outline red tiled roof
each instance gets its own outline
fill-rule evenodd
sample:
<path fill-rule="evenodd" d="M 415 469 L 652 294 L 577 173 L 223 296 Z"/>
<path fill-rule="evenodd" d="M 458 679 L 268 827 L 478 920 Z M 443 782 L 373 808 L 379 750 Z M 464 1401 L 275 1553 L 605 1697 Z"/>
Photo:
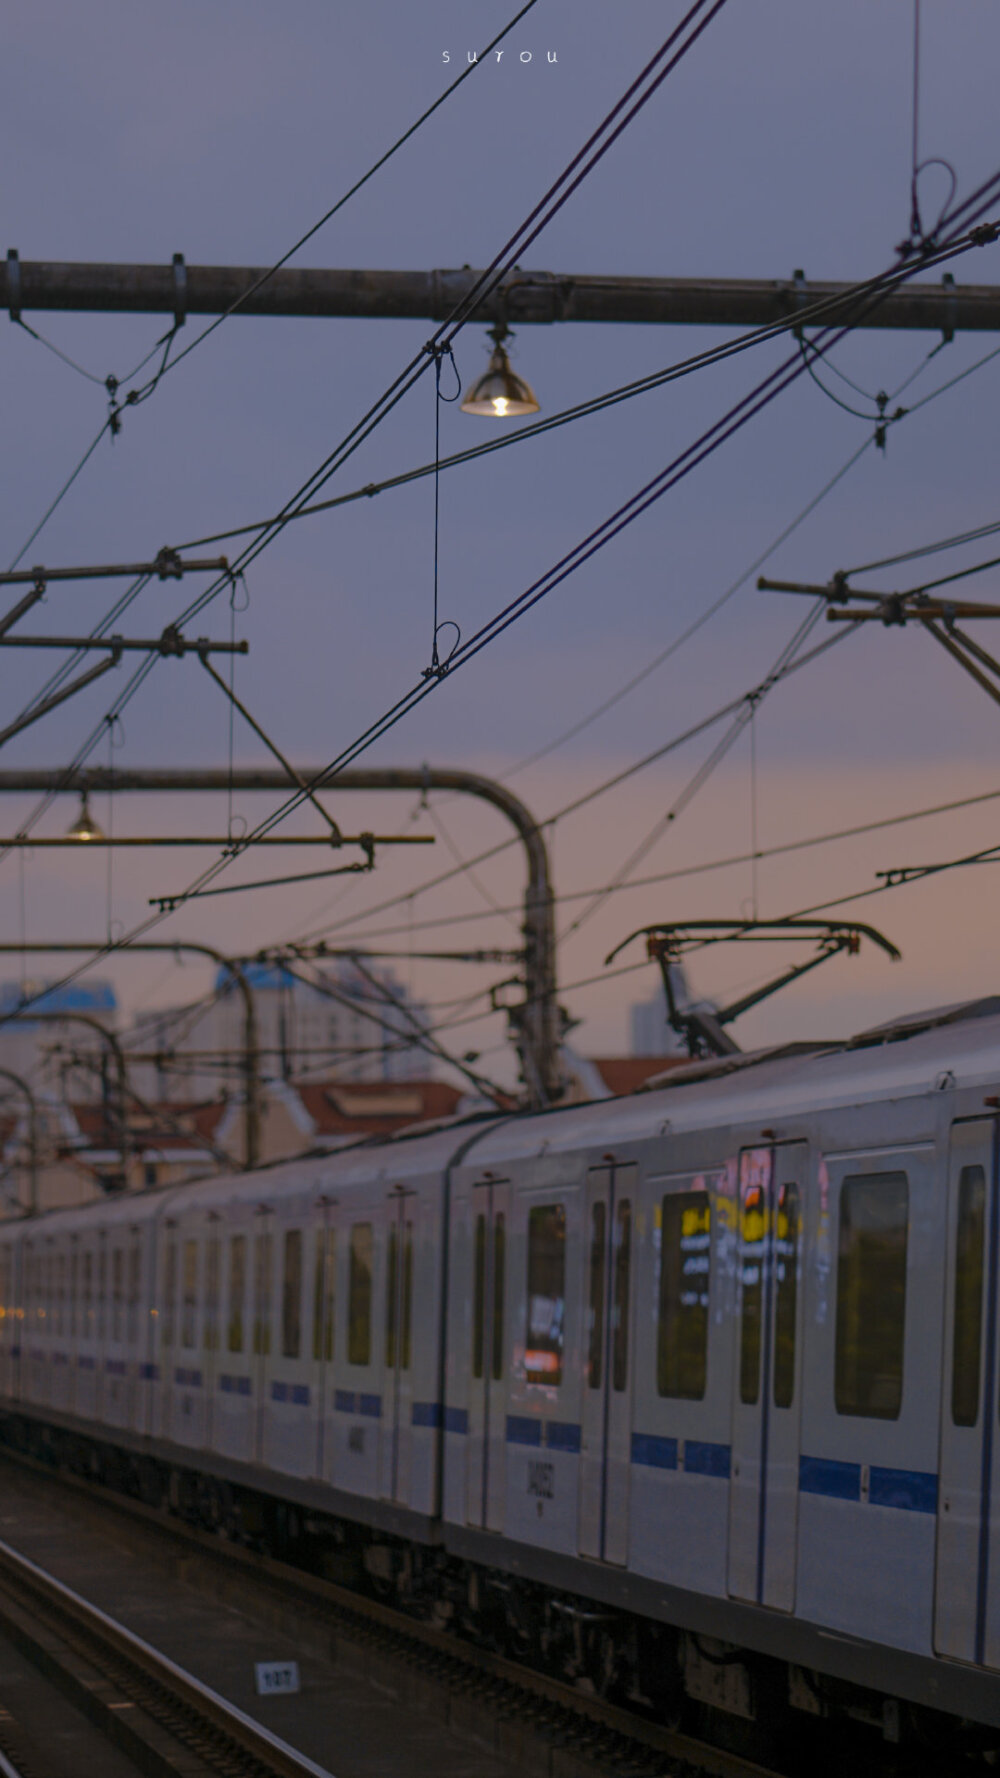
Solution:
<path fill-rule="evenodd" d="M 601 1058 L 591 1058 L 591 1063 L 599 1072 L 610 1093 L 617 1096 L 633 1092 L 652 1077 L 688 1063 L 689 1058 L 675 1054 L 667 1056 L 636 1056 Z"/>
<path fill-rule="evenodd" d="M 454 1113 L 462 1096 L 462 1090 L 441 1081 L 424 1079 L 384 1082 L 325 1082 L 291 1083 L 320 1135 L 382 1134 L 413 1124 L 449 1116 Z"/>
<path fill-rule="evenodd" d="M 160 1106 L 152 1104 L 148 1114 L 134 1107 L 128 1111 L 129 1142 L 137 1147 L 201 1148 L 212 1141 L 216 1130 L 227 1110 L 226 1100 L 172 1102 Z M 87 1146 L 101 1148 L 118 1140 L 113 1114 L 110 1121 L 103 1105 L 98 1102 L 74 1103 L 69 1109 Z"/>

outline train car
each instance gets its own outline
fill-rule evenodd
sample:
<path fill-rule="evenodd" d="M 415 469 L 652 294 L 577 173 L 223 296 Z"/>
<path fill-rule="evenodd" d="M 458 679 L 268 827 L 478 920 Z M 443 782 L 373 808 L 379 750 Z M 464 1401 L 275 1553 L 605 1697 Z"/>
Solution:
<path fill-rule="evenodd" d="M 717 1718 L 862 1718 L 889 1738 L 963 1724 L 970 1754 L 1000 1748 L 1000 1482 L 993 1429 L 998 1419 L 1000 1000 L 904 1020 L 846 1043 L 694 1062 L 648 1093 L 544 1113 L 487 1117 L 0 1228 L 0 1436 L 242 1536 L 279 1547 L 519 1654 L 677 1716 L 692 1706 Z"/>

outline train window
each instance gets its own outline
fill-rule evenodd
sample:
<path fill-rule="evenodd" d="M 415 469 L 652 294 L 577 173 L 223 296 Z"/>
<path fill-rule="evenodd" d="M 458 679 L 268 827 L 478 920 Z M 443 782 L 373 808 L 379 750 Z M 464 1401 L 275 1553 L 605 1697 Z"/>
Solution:
<path fill-rule="evenodd" d="M 976 1424 L 979 1411 L 985 1216 L 985 1175 L 981 1165 L 964 1166 L 960 1173 L 958 1193 L 955 1290 L 954 1301 L 951 1412 L 954 1425 L 971 1427 Z"/>
<path fill-rule="evenodd" d="M 98 1340 L 104 1340 L 106 1327 L 107 1278 L 107 1251 L 103 1244 L 98 1248 L 96 1293 L 97 1301 L 96 1332 Z"/>
<path fill-rule="evenodd" d="M 348 1308 L 348 1364 L 356 1366 L 367 1366 L 371 1360 L 371 1323 L 373 1244 L 373 1224 L 366 1222 L 352 1225 L 350 1242 Z"/>
<path fill-rule="evenodd" d="M 779 1187 L 774 1249 L 775 1284 L 773 1398 L 776 1407 L 789 1408 L 794 1400 L 797 1306 L 797 1277 L 800 1223 L 800 1197 L 798 1185 L 790 1182 Z"/>
<path fill-rule="evenodd" d="M 908 1177 L 903 1171 L 845 1177 L 840 1196 L 835 1369 L 835 1405 L 839 1414 L 894 1419 L 899 1415 L 902 1396 L 908 1220 Z"/>
<path fill-rule="evenodd" d="M 122 1342 L 124 1327 L 124 1250 L 116 1246 L 112 1252 L 112 1297 L 111 1340 L 117 1343 Z"/>
<path fill-rule="evenodd" d="M 196 1332 L 198 1285 L 198 1246 L 196 1240 L 188 1239 L 183 1243 L 182 1260 L 182 1295 L 181 1344 L 186 1349 L 192 1349 L 196 1344 Z"/>
<path fill-rule="evenodd" d="M 506 1244 L 505 1217 L 503 1212 L 497 1212 L 494 1221 L 493 1313 L 492 1346 L 492 1378 L 497 1381 L 502 1380 L 504 1367 L 505 1249 Z"/>
<path fill-rule="evenodd" d="M 239 1234 L 231 1236 L 229 1244 L 229 1267 L 227 1349 L 230 1353 L 242 1353 L 244 1348 L 244 1330 L 246 1283 L 246 1235 Z"/>
<path fill-rule="evenodd" d="M 69 1266 L 69 1319 L 68 1330 L 70 1337 L 76 1337 L 78 1330 L 78 1294 L 79 1272 L 79 1252 L 75 1244 L 71 1251 Z"/>
<path fill-rule="evenodd" d="M 93 1338 L 94 1329 L 93 1286 L 93 1253 L 89 1250 L 85 1250 L 82 1257 L 82 1332 L 85 1338 Z"/>
<path fill-rule="evenodd" d="M 218 1347 L 218 1333 L 220 1282 L 220 1240 L 218 1234 L 211 1234 L 206 1241 L 206 1261 L 205 1306 L 203 1332 L 203 1345 L 206 1350 L 215 1351 Z"/>
<path fill-rule="evenodd" d="M 165 1346 L 170 1346 L 174 1343 L 175 1327 L 175 1313 L 177 1269 L 177 1242 L 171 1239 L 167 1244 L 164 1257 L 163 1305 L 161 1343 Z"/>
<path fill-rule="evenodd" d="M 396 1348 L 398 1292 L 398 1240 L 396 1227 L 394 1223 L 389 1227 L 387 1243 L 386 1322 L 386 1338 L 385 1361 L 387 1368 L 394 1369 L 396 1365 Z"/>
<path fill-rule="evenodd" d="M 591 1389 L 601 1389 L 603 1376 L 604 1326 L 604 1300 L 606 1261 L 606 1205 L 602 1199 L 592 1204 L 589 1281 L 588 1324 L 588 1382 Z"/>
<path fill-rule="evenodd" d="M 657 1386 L 660 1397 L 701 1400 L 706 1392 L 711 1264 L 711 1201 L 706 1191 L 697 1189 L 665 1195 L 661 1205 L 661 1260 L 658 1325 Z"/>
<path fill-rule="evenodd" d="M 302 1249 L 302 1231 L 297 1229 L 285 1230 L 282 1299 L 282 1356 L 288 1359 L 299 1359 L 301 1345 Z"/>
<path fill-rule="evenodd" d="M 762 1343 L 764 1246 L 767 1230 L 767 1211 L 764 1185 L 758 1178 L 741 1183 L 740 1243 L 741 1325 L 739 1373 L 740 1401 L 752 1406 L 759 1400 L 761 1348 Z"/>
<path fill-rule="evenodd" d="M 270 1354 L 271 1337 L 272 1249 L 272 1238 L 269 1231 L 257 1232 L 254 1249 L 255 1295 L 253 1334 L 253 1352 L 259 1356 L 266 1356 Z"/>
<path fill-rule="evenodd" d="M 413 1281 L 413 1221 L 406 1221 L 404 1229 L 402 1282 L 401 1327 L 401 1368 L 409 1371 L 411 1360 L 411 1336 Z"/>
<path fill-rule="evenodd" d="M 141 1259 L 138 1241 L 131 1243 L 128 1252 L 127 1308 L 127 1341 L 133 1345 L 137 1342 L 139 1334 L 139 1316 Z"/>
<path fill-rule="evenodd" d="M 526 1382 L 558 1386 L 562 1378 L 565 1308 L 565 1260 L 566 1218 L 563 1204 L 550 1204 L 531 1208 L 528 1221 L 527 1283 L 528 1317 L 525 1357 Z"/>
<path fill-rule="evenodd" d="M 475 1218 L 474 1245 L 473 1326 L 473 1345 L 472 1374 L 475 1379 L 482 1379 L 484 1366 L 484 1333 L 486 1266 L 486 1217 L 481 1212 Z"/>
<path fill-rule="evenodd" d="M 336 1258 L 336 1230 L 330 1227 L 324 1232 L 321 1227 L 317 1232 L 313 1317 L 313 1356 L 315 1360 L 332 1361 L 334 1353 L 335 1272 Z"/>
<path fill-rule="evenodd" d="M 626 1387 L 628 1362 L 628 1339 L 631 1245 L 631 1206 L 629 1200 L 621 1200 L 616 1207 L 616 1241 L 614 1261 L 614 1282 L 612 1312 L 612 1387 L 617 1392 L 623 1392 Z"/>
<path fill-rule="evenodd" d="M 67 1299 L 67 1257 L 65 1253 L 59 1253 L 57 1260 L 57 1289 L 56 1294 L 57 1320 L 56 1331 L 60 1336 L 66 1331 Z"/>

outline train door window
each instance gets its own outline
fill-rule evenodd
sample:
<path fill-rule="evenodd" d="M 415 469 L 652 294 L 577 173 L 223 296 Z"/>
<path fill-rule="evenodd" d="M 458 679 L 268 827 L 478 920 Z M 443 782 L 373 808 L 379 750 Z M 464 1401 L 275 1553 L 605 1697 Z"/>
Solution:
<path fill-rule="evenodd" d="M 664 1195 L 661 1206 L 661 1260 L 658 1329 L 657 1384 L 659 1396 L 701 1401 L 706 1393 L 711 1271 L 711 1202 L 706 1190 L 697 1189 Z"/>
<path fill-rule="evenodd" d="M 102 1245 L 98 1248 L 97 1271 L 97 1324 L 96 1328 L 97 1338 L 103 1341 L 106 1332 L 107 1308 L 107 1249 Z"/>
<path fill-rule="evenodd" d="M 302 1232 L 298 1229 L 285 1230 L 282 1299 L 282 1354 L 285 1359 L 299 1359 L 301 1344 L 302 1252 Z"/>
<path fill-rule="evenodd" d="M 845 1177 L 840 1198 L 835 1367 L 835 1405 L 839 1414 L 894 1419 L 899 1416 L 902 1399 L 908 1223 L 908 1177 L 902 1170 Z"/>
<path fill-rule="evenodd" d="M 591 1389 L 601 1389 L 603 1374 L 605 1269 L 606 1265 L 606 1205 L 602 1199 L 592 1204 L 590 1251 L 588 1319 L 588 1382 Z"/>
<path fill-rule="evenodd" d="M 177 1242 L 171 1239 L 166 1245 L 164 1257 L 162 1331 L 161 1338 L 163 1346 L 170 1346 L 174 1343 L 177 1266 Z"/>
<path fill-rule="evenodd" d="M 218 1332 L 220 1285 L 220 1237 L 214 1233 L 207 1238 L 206 1251 L 205 1310 L 203 1332 L 203 1345 L 206 1350 L 214 1352 L 218 1347 Z"/>
<path fill-rule="evenodd" d="M 255 1238 L 255 1308 L 253 1338 L 254 1353 L 259 1356 L 269 1356 L 271 1341 L 272 1239 L 269 1231 L 260 1231 Z"/>
<path fill-rule="evenodd" d="M 503 1211 L 495 1213 L 494 1224 L 493 1320 L 492 1341 L 492 1377 L 496 1382 L 503 1378 L 504 1339 L 505 1266 L 506 1246 L 505 1217 Z M 412 1225 L 408 1224 L 408 1240 L 412 1245 Z M 412 1257 L 409 1265 L 412 1272 Z"/>
<path fill-rule="evenodd" d="M 531 1208 L 528 1221 L 527 1282 L 528 1318 L 525 1357 L 526 1381 L 558 1387 L 562 1379 L 565 1311 L 565 1260 L 566 1218 L 563 1204 L 550 1204 Z"/>
<path fill-rule="evenodd" d="M 313 1315 L 313 1358 L 318 1361 L 332 1362 L 334 1354 L 335 1271 L 336 1257 L 336 1230 L 330 1227 L 324 1232 L 321 1226 L 317 1231 Z"/>
<path fill-rule="evenodd" d="M 69 1309 L 68 1332 L 71 1339 L 77 1336 L 78 1328 L 79 1251 L 75 1244 L 70 1253 L 69 1268 Z"/>
<path fill-rule="evenodd" d="M 614 1276 L 612 1318 L 612 1385 L 615 1392 L 624 1392 L 627 1380 L 631 1246 L 631 1205 L 629 1200 L 621 1200 L 616 1207 L 617 1244 L 614 1260 Z"/>
<path fill-rule="evenodd" d="M 388 1231 L 387 1250 L 386 1315 L 386 1340 L 385 1361 L 387 1369 L 394 1369 L 396 1364 L 397 1308 L 398 1275 L 398 1249 L 397 1230 L 395 1224 L 391 1224 Z"/>
<path fill-rule="evenodd" d="M 135 1346 L 139 1336 L 140 1280 L 141 1276 L 141 1255 L 138 1241 L 133 1241 L 129 1246 L 127 1258 L 127 1339 L 129 1344 Z"/>
<path fill-rule="evenodd" d="M 186 1349 L 193 1349 L 196 1343 L 196 1332 L 198 1289 L 198 1245 L 196 1240 L 188 1239 L 183 1243 L 182 1264 L 182 1303 L 181 1344 Z"/>
<path fill-rule="evenodd" d="M 953 1424 L 970 1428 L 976 1424 L 979 1412 L 985 1219 L 985 1174 L 980 1165 L 962 1167 L 958 1189 L 955 1291 L 954 1296 L 951 1409 Z"/>
<path fill-rule="evenodd" d="M 244 1333 L 246 1278 L 246 1235 L 238 1234 L 231 1236 L 229 1244 L 229 1279 L 228 1302 L 227 1348 L 230 1353 L 242 1353 L 244 1349 Z"/>
<path fill-rule="evenodd" d="M 800 1196 L 797 1184 L 787 1182 L 779 1190 L 774 1246 L 775 1283 L 773 1397 L 775 1407 L 786 1408 L 791 1406 L 794 1394 L 797 1314 L 797 1283 L 800 1217 Z"/>
<path fill-rule="evenodd" d="M 93 1255 L 90 1249 L 84 1251 L 82 1258 L 82 1333 L 85 1338 L 93 1338 L 94 1331 L 93 1282 Z"/>
<path fill-rule="evenodd" d="M 763 1287 L 764 1252 L 768 1218 L 764 1184 L 760 1182 L 747 1185 L 740 1207 L 740 1252 L 741 1320 L 739 1377 L 741 1403 L 754 1406 L 759 1400 L 764 1292 Z"/>
<path fill-rule="evenodd" d="M 371 1329 L 373 1242 L 373 1224 L 368 1222 L 351 1225 L 349 1260 L 348 1318 L 348 1363 L 353 1366 L 367 1366 L 371 1361 Z"/>
<path fill-rule="evenodd" d="M 474 1239 L 473 1337 L 472 1373 L 474 1379 L 482 1379 L 484 1367 L 484 1331 L 486 1264 L 486 1214 L 478 1213 L 475 1220 Z"/>
<path fill-rule="evenodd" d="M 124 1249 L 117 1247 L 112 1250 L 112 1303 L 111 1338 L 116 1344 L 123 1340 L 124 1324 Z"/>

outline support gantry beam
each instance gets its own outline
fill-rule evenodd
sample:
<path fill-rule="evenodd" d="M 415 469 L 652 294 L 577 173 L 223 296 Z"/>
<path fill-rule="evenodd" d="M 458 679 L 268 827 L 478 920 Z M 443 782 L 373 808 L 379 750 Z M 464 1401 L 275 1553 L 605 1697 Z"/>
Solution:
<path fill-rule="evenodd" d="M 231 266 L 185 266 L 179 282 L 176 265 L 21 261 L 12 253 L 0 265 L 0 306 L 17 319 L 23 311 L 166 314 L 181 322 L 188 315 L 220 315 L 235 307 L 241 316 L 334 317 L 446 320 L 484 275 L 475 269 L 421 271 L 285 267 L 269 274 L 266 268 Z M 504 320 L 513 326 L 577 322 L 622 323 L 750 329 L 790 320 L 805 307 L 830 300 L 835 306 L 823 315 L 823 323 L 842 324 L 857 307 L 857 285 L 843 282 L 813 282 L 797 274 L 779 279 L 713 279 L 578 275 L 516 269 L 472 312 L 471 320 L 485 324 Z M 956 285 L 947 273 L 941 282 L 911 280 L 868 307 L 855 325 L 867 328 L 959 332 L 1000 332 L 1000 285 Z"/>

